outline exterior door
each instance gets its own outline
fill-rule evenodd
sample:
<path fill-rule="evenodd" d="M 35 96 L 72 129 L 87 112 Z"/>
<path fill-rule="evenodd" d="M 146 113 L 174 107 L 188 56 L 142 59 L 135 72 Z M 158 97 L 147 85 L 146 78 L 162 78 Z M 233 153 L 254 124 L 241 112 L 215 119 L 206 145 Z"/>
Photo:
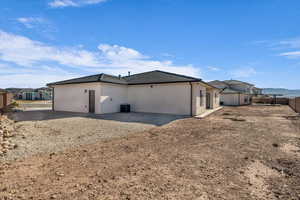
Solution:
<path fill-rule="evenodd" d="M 89 90 L 89 113 L 95 113 L 95 90 Z"/>
<path fill-rule="evenodd" d="M 210 106 L 211 102 L 211 95 L 208 91 L 206 94 L 206 108 L 209 109 L 211 108 L 211 104 Z"/>
<path fill-rule="evenodd" d="M 7 106 L 7 93 L 4 93 L 3 96 L 3 106 Z"/>

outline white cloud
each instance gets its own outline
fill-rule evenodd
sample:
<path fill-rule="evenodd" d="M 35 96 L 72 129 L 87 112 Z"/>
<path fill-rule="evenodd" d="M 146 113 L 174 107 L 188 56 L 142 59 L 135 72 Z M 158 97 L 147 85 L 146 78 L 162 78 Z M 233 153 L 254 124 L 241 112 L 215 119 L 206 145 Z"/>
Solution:
<path fill-rule="evenodd" d="M 294 39 L 290 39 L 279 41 L 278 45 L 282 47 L 289 48 L 300 48 L 300 38 L 292 38 Z"/>
<path fill-rule="evenodd" d="M 232 71 L 230 74 L 235 78 L 247 78 L 252 76 L 258 73 L 256 71 L 254 68 L 250 67 L 243 67 L 245 68 L 240 68 Z"/>
<path fill-rule="evenodd" d="M 9 62 L 13 62 L 19 65 L 26 66 L 31 66 L 38 63 L 42 61 L 54 61 L 60 64 L 66 65 L 85 66 L 98 66 L 98 64 L 95 60 L 95 55 L 91 52 L 79 49 L 73 48 L 68 49 L 66 48 L 59 48 L 51 46 L 48 46 L 40 42 L 31 40 L 25 37 L 7 33 L 0 30 L 0 59 Z"/>
<path fill-rule="evenodd" d="M 294 51 L 292 52 L 287 52 L 279 54 L 281 56 L 287 57 L 290 58 L 299 58 L 300 56 L 300 51 Z"/>
<path fill-rule="evenodd" d="M 220 68 L 218 67 L 212 66 L 208 66 L 207 68 L 212 71 L 220 71 Z"/>
<path fill-rule="evenodd" d="M 161 55 L 164 57 L 176 57 L 172 54 L 168 53 L 162 53 Z"/>
<path fill-rule="evenodd" d="M 31 73 L 27 73 L 25 74 L 16 74 L 4 75 L 0 75 L 0 88 L 18 87 L 19 88 L 33 88 L 44 87 L 47 83 L 55 81 L 57 81 L 74 78 L 76 76 L 68 75 L 53 74 Z"/>
<path fill-rule="evenodd" d="M 0 62 L 0 88 L 18 87 L 22 88 L 26 87 L 33 88 L 42 87 L 44 86 L 48 83 L 54 81 L 58 81 L 60 80 L 73 78 L 77 76 L 76 74 L 70 73 L 57 67 L 45 66 L 41 66 L 37 69 L 33 68 L 25 68 L 12 66 L 8 64 L 1 64 Z"/>
<path fill-rule="evenodd" d="M 41 24 L 46 23 L 46 20 L 42 18 L 38 17 L 23 17 L 15 19 L 20 23 L 21 23 L 27 28 L 33 28 L 38 25 Z"/>
<path fill-rule="evenodd" d="M 103 3 L 107 1 L 108 0 L 54 0 L 49 3 L 50 7 L 54 8 L 65 7 L 80 7 L 86 5 L 90 5 L 94 4 Z"/>
<path fill-rule="evenodd" d="M 8 63 L 13 63 L 19 67 L 27 68 L 25 70 L 34 69 L 40 69 L 48 63 L 56 63 L 56 70 L 56 74 L 50 75 L 52 67 L 48 68 L 44 67 L 42 73 L 35 72 L 32 76 L 36 75 L 38 79 L 33 79 L 32 81 L 40 80 L 40 77 L 47 77 L 48 82 L 56 81 L 57 74 L 66 74 L 58 77 L 62 79 L 71 75 L 66 72 L 62 73 L 57 71 L 59 69 L 73 68 L 71 69 L 81 70 L 81 74 L 88 74 L 100 73 L 102 72 L 116 75 L 120 74 L 125 76 L 129 70 L 132 74 L 137 73 L 154 70 L 160 70 L 183 74 L 198 77 L 201 73 L 200 69 L 191 65 L 176 65 L 170 60 L 163 60 L 163 61 L 151 59 L 151 57 L 144 55 L 138 51 L 133 49 L 117 45 L 102 44 L 98 45 L 98 51 L 89 51 L 82 48 L 84 47 L 60 47 L 47 45 L 38 41 L 35 41 L 23 36 L 11 34 L 0 30 L 0 61 Z M 21 70 L 20 73 L 15 74 L 20 76 Z"/>

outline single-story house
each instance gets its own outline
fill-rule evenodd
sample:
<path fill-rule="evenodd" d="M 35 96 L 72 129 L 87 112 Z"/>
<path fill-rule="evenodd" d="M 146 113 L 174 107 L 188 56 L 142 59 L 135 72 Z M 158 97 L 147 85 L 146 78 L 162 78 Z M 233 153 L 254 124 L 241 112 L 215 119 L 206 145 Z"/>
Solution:
<path fill-rule="evenodd" d="M 52 98 L 52 89 L 50 88 L 36 88 L 38 89 L 24 88 L 26 89 L 22 89 L 17 93 L 16 98 L 16 99 L 21 100 L 51 100 Z"/>
<path fill-rule="evenodd" d="M 234 106 L 247 105 L 251 104 L 252 100 L 252 97 L 258 94 L 261 89 L 257 88 L 252 84 L 236 80 L 228 80 L 222 81 L 217 80 L 209 82 L 209 84 L 220 89 L 221 89 L 220 94 L 220 104 L 223 105 Z"/>
<path fill-rule="evenodd" d="M 204 113 L 207 109 L 211 109 L 219 107 L 219 89 L 212 86 L 198 78 L 161 71 L 156 70 L 148 72 L 125 76 L 123 77 L 104 74 L 100 74 L 46 84 L 53 89 L 53 110 L 58 111 L 65 111 L 102 114 L 120 112 L 120 104 L 130 104 L 132 112 L 161 113 L 183 115 L 190 115 L 194 116 Z"/>
<path fill-rule="evenodd" d="M 263 89 L 255 87 L 253 89 L 253 93 L 255 96 L 262 95 L 263 95 Z"/>
<path fill-rule="evenodd" d="M 3 90 L 5 89 L 0 89 L 0 109 L 1 109 L 13 103 L 13 94 L 8 92 L 9 91 Z"/>
<path fill-rule="evenodd" d="M 226 88 L 220 92 L 221 96 L 220 97 L 220 104 L 225 105 L 232 106 L 247 105 L 251 104 L 251 97 L 252 95 L 236 90 L 228 88 Z"/>

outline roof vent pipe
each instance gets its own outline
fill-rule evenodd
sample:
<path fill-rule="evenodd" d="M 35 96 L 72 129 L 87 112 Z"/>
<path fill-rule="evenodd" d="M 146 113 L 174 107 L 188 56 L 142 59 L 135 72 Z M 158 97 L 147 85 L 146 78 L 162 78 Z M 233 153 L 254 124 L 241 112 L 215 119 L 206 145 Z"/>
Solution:
<path fill-rule="evenodd" d="M 130 71 L 128 71 L 128 76 L 130 76 Z"/>

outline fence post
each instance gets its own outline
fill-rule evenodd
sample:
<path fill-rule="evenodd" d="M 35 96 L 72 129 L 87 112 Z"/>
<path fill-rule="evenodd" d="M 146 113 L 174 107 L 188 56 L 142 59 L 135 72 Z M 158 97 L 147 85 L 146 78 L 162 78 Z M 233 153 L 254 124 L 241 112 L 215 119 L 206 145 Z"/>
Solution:
<path fill-rule="evenodd" d="M 297 109 L 297 98 L 295 96 L 295 111 L 298 112 Z"/>

